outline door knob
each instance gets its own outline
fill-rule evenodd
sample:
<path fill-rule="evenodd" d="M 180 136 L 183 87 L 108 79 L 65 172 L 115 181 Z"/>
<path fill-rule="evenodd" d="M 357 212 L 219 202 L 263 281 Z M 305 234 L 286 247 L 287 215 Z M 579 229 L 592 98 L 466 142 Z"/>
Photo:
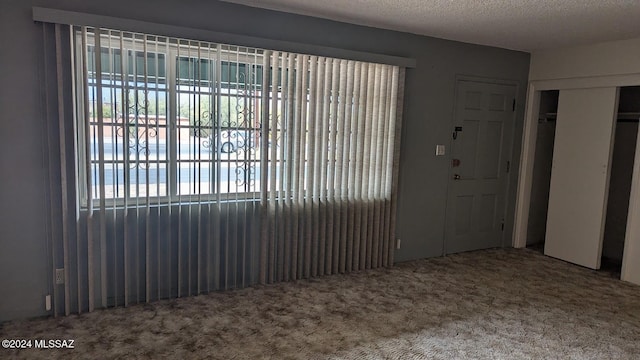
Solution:
<path fill-rule="evenodd" d="M 454 174 L 453 177 L 454 180 L 459 180 L 461 178 L 459 174 Z"/>

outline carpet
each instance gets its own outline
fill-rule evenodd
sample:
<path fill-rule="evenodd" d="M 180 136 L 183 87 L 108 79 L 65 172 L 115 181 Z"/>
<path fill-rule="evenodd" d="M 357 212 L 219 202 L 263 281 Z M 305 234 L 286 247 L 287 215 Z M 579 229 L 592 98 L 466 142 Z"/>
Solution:
<path fill-rule="evenodd" d="M 0 358 L 23 358 L 46 359 L 59 358 L 284 359 L 640 359 L 640 287 L 622 282 L 605 273 L 593 271 L 550 258 L 528 249 L 492 249 L 398 264 L 394 267 L 230 291 L 121 308 L 99 310 L 88 314 L 10 322 L 0 325 L 0 339 L 74 339 L 74 349 L 42 349 L 0 350 Z"/>

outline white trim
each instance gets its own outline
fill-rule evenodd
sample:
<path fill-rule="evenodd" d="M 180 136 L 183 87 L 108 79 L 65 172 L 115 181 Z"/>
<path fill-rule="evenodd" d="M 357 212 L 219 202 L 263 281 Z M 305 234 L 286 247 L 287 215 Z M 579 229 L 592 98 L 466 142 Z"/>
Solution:
<path fill-rule="evenodd" d="M 638 136 L 635 154 L 635 158 L 633 167 L 632 184 L 630 194 L 628 214 L 622 265 L 621 274 L 621 280 L 628 281 L 640 285 L 640 261 L 636 260 L 640 258 L 640 185 L 638 181 L 640 178 L 640 145 L 640 132 L 638 132 Z"/>
<path fill-rule="evenodd" d="M 540 100 L 540 92 L 536 88 L 534 82 L 530 82 L 527 93 L 526 108 L 523 129 L 523 136 L 521 148 L 521 157 L 520 162 L 514 219 L 513 238 L 512 243 L 514 248 L 521 248 L 526 247 L 531 188 L 532 184 L 531 180 L 533 172 L 538 121 L 538 112 Z"/>
<path fill-rule="evenodd" d="M 537 91 L 553 90 L 576 89 L 607 87 L 636 86 L 640 84 L 640 73 L 630 73 L 632 74 L 616 75 L 572 78 L 540 80 L 530 81 L 530 86 L 533 85 Z"/>

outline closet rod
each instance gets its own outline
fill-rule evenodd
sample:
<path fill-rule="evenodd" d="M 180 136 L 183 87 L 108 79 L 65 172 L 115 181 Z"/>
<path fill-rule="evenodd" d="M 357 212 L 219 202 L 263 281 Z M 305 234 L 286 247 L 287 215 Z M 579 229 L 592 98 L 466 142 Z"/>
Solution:
<path fill-rule="evenodd" d="M 634 120 L 639 121 L 640 119 L 640 112 L 618 112 L 617 115 L 617 120 Z M 540 115 L 539 120 L 540 121 L 544 121 L 557 118 L 557 113 L 545 113 Z"/>

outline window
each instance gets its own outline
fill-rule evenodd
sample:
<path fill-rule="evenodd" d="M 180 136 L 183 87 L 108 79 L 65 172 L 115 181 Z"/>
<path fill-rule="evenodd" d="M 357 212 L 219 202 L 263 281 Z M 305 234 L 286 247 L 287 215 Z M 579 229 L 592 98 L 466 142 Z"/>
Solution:
<path fill-rule="evenodd" d="M 391 79 L 395 68 L 384 65 L 281 52 L 101 29 L 83 28 L 75 31 L 76 88 L 79 184 L 80 202 L 138 203 L 184 202 L 211 199 L 220 200 L 259 199 L 267 193 L 270 199 L 289 197 L 351 196 L 363 191 L 356 179 L 368 180 L 366 197 L 390 193 L 390 175 L 394 136 L 389 119 L 395 117 Z"/>
<path fill-rule="evenodd" d="M 80 146 L 78 158 L 84 203 L 90 198 L 120 201 L 154 198 L 163 201 L 173 198 L 234 195 L 242 197 L 260 191 L 260 174 L 261 110 L 262 54 L 260 50 L 106 30 L 102 30 L 99 37 L 94 30 L 76 31 L 76 88 L 79 144 L 90 144 L 84 148 Z"/>
<path fill-rule="evenodd" d="M 75 282 L 65 282 L 64 290 L 53 285 L 56 309 L 69 311 L 92 311 L 96 305 L 106 307 L 243 286 L 259 281 L 263 283 L 353 271 L 393 263 L 399 134 L 404 70 L 398 66 L 273 50 L 264 50 L 72 25 L 43 24 L 44 68 L 48 159 L 50 166 L 60 165 L 60 172 L 50 171 L 50 179 L 62 179 L 59 193 L 50 188 L 51 224 L 63 224 L 51 234 L 53 269 L 64 267 Z M 70 47 L 73 56 L 63 56 Z M 76 161 L 66 161 L 72 153 Z"/>

